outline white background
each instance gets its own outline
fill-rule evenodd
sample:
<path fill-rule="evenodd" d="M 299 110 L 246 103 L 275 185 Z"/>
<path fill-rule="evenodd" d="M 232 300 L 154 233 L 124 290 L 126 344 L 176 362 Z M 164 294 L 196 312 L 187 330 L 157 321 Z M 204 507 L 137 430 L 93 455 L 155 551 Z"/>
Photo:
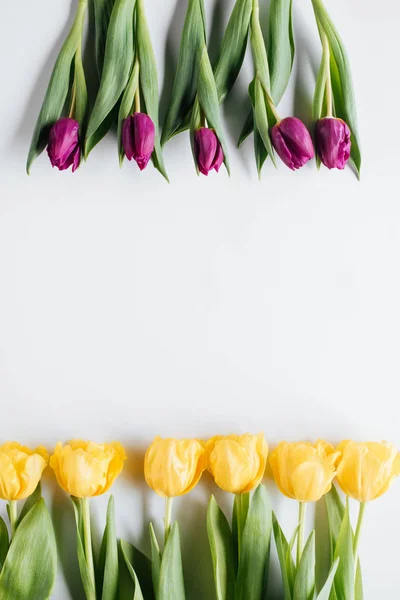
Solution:
<path fill-rule="evenodd" d="M 114 134 L 103 141 L 77 173 L 53 171 L 45 154 L 34 164 L 30 178 L 23 172 L 29 141 L 56 55 L 72 20 L 75 3 L 68 0 L 4 2 L 0 27 L 1 84 L 0 109 L 0 383 L 1 407 L 0 438 L 53 447 L 54 442 L 80 436 L 98 441 L 120 439 L 129 449 L 128 475 L 115 484 L 119 533 L 145 548 L 149 517 L 161 522 L 162 500 L 147 492 L 140 473 L 143 450 L 155 434 L 185 437 L 262 430 L 272 446 L 282 439 L 386 439 L 400 445 L 400 296 L 399 273 L 400 239 L 398 76 L 398 37 L 399 5 L 393 0 L 325 0 L 348 48 L 355 81 L 364 159 L 361 184 L 351 172 L 317 172 L 313 163 L 294 174 L 281 164 L 276 172 L 268 163 L 258 183 L 250 139 L 239 152 L 233 147 L 247 112 L 246 88 L 252 74 L 249 60 L 223 113 L 231 148 L 232 173 L 196 178 L 187 134 L 170 141 L 164 153 L 171 182 L 170 186 L 150 167 L 142 174 L 129 162 L 119 171 Z M 400 483 L 368 508 L 361 546 L 366 600 L 397 598 L 400 592 L 398 551 Z M 176 502 L 182 526 L 189 600 L 213 598 L 203 518 L 211 482 L 207 477 L 193 494 Z M 283 114 L 296 114 L 308 121 L 320 48 L 310 2 L 295 2 L 295 22 L 298 50 L 291 86 L 279 110 Z M 163 113 L 169 96 L 186 0 L 149 0 L 147 13 L 159 68 Z M 57 492 L 54 509 L 63 557 L 55 599 L 81 598 L 75 569 L 72 516 L 64 494 Z M 232 0 L 206 1 L 211 39 L 213 57 L 233 4 Z M 289 535 L 295 523 L 295 504 L 273 492 L 274 505 Z M 94 502 L 101 524 L 105 499 Z M 70 591 L 61 583 L 63 568 L 69 577 Z M 274 586 L 280 582 L 274 562 Z"/>

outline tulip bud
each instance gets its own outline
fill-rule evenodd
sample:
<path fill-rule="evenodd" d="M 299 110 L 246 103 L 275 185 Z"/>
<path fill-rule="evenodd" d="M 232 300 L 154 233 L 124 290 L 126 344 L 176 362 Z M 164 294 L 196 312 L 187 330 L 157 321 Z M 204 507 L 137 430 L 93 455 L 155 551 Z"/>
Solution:
<path fill-rule="evenodd" d="M 347 124 L 341 119 L 331 117 L 327 117 L 318 121 L 316 125 L 316 145 L 318 154 L 323 164 L 330 169 L 336 168 L 343 170 L 350 157 L 351 143 L 351 133 Z"/>
<path fill-rule="evenodd" d="M 51 127 L 48 141 L 47 150 L 51 164 L 61 170 L 67 170 L 72 164 L 72 173 L 78 168 L 80 161 L 79 130 L 79 123 L 75 120 L 71 118 L 61 118 Z"/>
<path fill-rule="evenodd" d="M 130 160 L 134 159 L 141 170 L 145 169 L 149 161 L 154 150 L 155 136 L 155 127 L 153 122 L 149 116 L 144 113 L 136 112 L 124 120 L 122 127 L 122 143 L 127 159 Z"/>
<path fill-rule="evenodd" d="M 221 145 L 214 131 L 211 129 L 204 127 L 196 131 L 194 143 L 195 149 L 195 154 L 199 170 L 204 175 L 208 176 L 209 172 L 214 169 L 218 172 L 223 162 L 224 157 Z"/>
<path fill-rule="evenodd" d="M 271 137 L 274 148 L 281 159 L 290 169 L 295 170 L 300 168 L 305 165 L 308 161 L 314 157 L 314 149 L 311 137 L 307 129 L 300 119 L 293 117 L 288 117 L 277 123 L 271 130 Z"/>

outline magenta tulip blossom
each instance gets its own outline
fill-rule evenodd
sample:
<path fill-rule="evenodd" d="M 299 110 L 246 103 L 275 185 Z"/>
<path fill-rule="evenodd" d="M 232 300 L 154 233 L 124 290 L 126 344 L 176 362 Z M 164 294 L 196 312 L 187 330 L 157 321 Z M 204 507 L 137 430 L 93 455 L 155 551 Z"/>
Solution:
<path fill-rule="evenodd" d="M 322 163 L 329 169 L 337 168 L 343 170 L 350 157 L 351 145 L 351 132 L 348 126 L 342 119 L 331 117 L 327 117 L 317 121 L 315 134 L 316 140 L 316 145 L 317 151 Z"/>
<path fill-rule="evenodd" d="M 122 143 L 127 160 L 135 160 L 141 170 L 145 169 L 149 161 L 154 150 L 155 138 L 155 127 L 151 118 L 146 113 L 136 112 L 124 120 L 122 127 Z"/>
<path fill-rule="evenodd" d="M 295 117 L 288 117 L 277 123 L 271 130 L 271 139 L 274 147 L 277 153 L 282 160 L 290 169 L 295 170 L 300 168 L 305 165 L 308 161 L 314 157 L 314 149 L 311 137 L 306 127 L 301 120 Z"/>
<path fill-rule="evenodd" d="M 80 161 L 79 130 L 79 123 L 75 120 L 71 118 L 61 118 L 51 127 L 48 140 L 47 150 L 52 166 L 56 167 L 60 170 L 67 170 L 72 164 L 72 173 L 78 168 Z"/>
<path fill-rule="evenodd" d="M 204 127 L 196 131 L 194 142 L 195 154 L 198 167 L 200 172 L 208 177 L 209 172 L 214 169 L 218 172 L 223 162 L 224 158 L 222 147 L 214 131 L 211 129 Z"/>

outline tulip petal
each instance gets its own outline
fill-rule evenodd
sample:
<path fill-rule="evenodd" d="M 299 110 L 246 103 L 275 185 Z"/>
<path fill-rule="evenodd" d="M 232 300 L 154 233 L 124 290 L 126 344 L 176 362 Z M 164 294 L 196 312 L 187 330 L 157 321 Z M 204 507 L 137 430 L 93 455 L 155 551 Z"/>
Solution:
<path fill-rule="evenodd" d="M 204 127 L 196 131 L 194 143 L 195 147 L 195 153 L 199 170 L 203 175 L 208 176 L 210 170 L 214 168 L 219 161 L 215 162 L 219 143 L 214 131 L 208 128 Z M 218 171 L 220 164 L 216 170 Z"/>

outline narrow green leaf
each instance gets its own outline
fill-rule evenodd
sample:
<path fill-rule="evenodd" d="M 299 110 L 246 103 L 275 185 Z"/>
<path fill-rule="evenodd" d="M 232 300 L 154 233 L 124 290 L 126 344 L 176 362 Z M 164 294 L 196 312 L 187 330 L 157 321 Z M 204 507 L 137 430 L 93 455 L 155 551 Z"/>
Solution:
<path fill-rule="evenodd" d="M 286 567 L 286 571 L 289 584 L 290 590 L 294 590 L 294 585 L 296 573 L 296 567 L 294 562 L 292 553 L 295 542 L 297 538 L 300 527 L 300 523 L 296 528 L 290 540 L 288 548 L 286 552 L 286 562 L 285 560 Z"/>
<path fill-rule="evenodd" d="M 168 182 L 168 177 L 165 169 L 160 140 L 159 115 L 159 102 L 158 79 L 157 68 L 152 44 L 144 10 L 143 0 L 137 0 L 136 17 L 136 25 L 137 45 L 140 68 L 139 73 L 141 90 L 142 92 L 147 114 L 151 117 L 155 127 L 155 148 L 152 157 L 153 163 L 156 168 L 165 178 Z"/>
<path fill-rule="evenodd" d="M 101 600 L 115 600 L 118 589 L 119 570 L 118 565 L 118 548 L 115 524 L 114 497 L 110 496 L 107 509 L 107 514 L 106 525 L 101 546 L 99 565 L 99 577 L 101 584 L 98 588 L 102 590 Z"/>
<path fill-rule="evenodd" d="M 272 163 L 276 168 L 275 156 L 269 133 L 270 126 L 266 102 L 265 94 L 260 81 L 257 76 L 254 82 L 254 122 L 256 126 L 266 150 L 271 159 Z"/>
<path fill-rule="evenodd" d="M 106 120 L 125 90 L 131 71 L 134 51 L 133 44 L 133 17 L 135 0 L 115 0 L 111 15 L 106 41 L 104 63 L 100 85 L 88 126 L 85 145 L 85 158 L 106 132 L 104 125 L 111 126 L 111 122 Z"/>
<path fill-rule="evenodd" d="M 159 585 L 159 591 L 158 600 L 185 600 L 185 594 L 181 554 L 180 541 L 178 523 L 175 521 L 170 533 L 163 553 L 161 565 Z"/>
<path fill-rule="evenodd" d="M 159 600 L 160 578 L 161 565 L 161 561 L 162 557 L 157 539 L 152 523 L 150 523 L 149 530 L 150 530 L 151 558 L 152 576 L 154 592 L 156 600 Z"/>
<path fill-rule="evenodd" d="M 93 584 L 86 560 L 83 542 L 83 531 L 82 508 L 80 499 L 71 497 L 72 505 L 73 505 L 76 523 L 77 541 L 77 553 L 78 561 L 82 582 L 83 587 L 87 598 L 93 598 L 95 595 L 95 591 L 93 587 Z"/>
<path fill-rule="evenodd" d="M 97 67 L 99 78 L 101 78 L 102 69 L 103 69 L 104 56 L 107 34 L 109 24 L 114 2 L 114 0 L 94 0 L 95 33 L 95 51 Z"/>
<path fill-rule="evenodd" d="M 200 105 L 204 113 L 210 127 L 214 129 L 222 148 L 224 156 L 224 163 L 228 173 L 230 172 L 228 150 L 223 129 L 217 91 L 213 73 L 206 46 L 204 45 L 200 63 L 200 69 L 198 85 L 198 97 Z"/>
<path fill-rule="evenodd" d="M 83 24 L 87 8 L 87 0 L 79 0 L 76 17 L 68 36 L 63 45 L 57 58 L 34 131 L 28 155 L 26 169 L 29 175 L 32 163 L 41 153 L 47 145 L 49 131 L 51 127 L 62 115 L 70 87 L 70 77 L 71 67 L 78 47 L 81 42 Z"/>
<path fill-rule="evenodd" d="M 262 600 L 266 588 L 268 564 L 269 564 L 270 541 L 272 530 L 272 512 L 266 488 L 260 484 L 253 495 L 247 516 L 242 538 L 241 551 L 235 593 L 235 600 Z"/>
<path fill-rule="evenodd" d="M 355 600 L 363 600 L 364 596 L 363 589 L 362 576 L 361 565 L 359 559 L 357 562 L 356 574 L 355 585 Z"/>
<path fill-rule="evenodd" d="M 20 600 L 45 599 L 49 598 L 53 590 L 57 567 L 57 550 L 53 527 L 50 515 L 43 499 L 40 499 L 29 511 L 16 530 L 9 548 L 0 576 L 0 597 L 5 599 Z"/>
<path fill-rule="evenodd" d="M 337 541 L 334 555 L 334 559 L 340 558 L 340 560 L 334 582 L 337 600 L 354 600 L 355 594 L 354 586 L 355 580 L 355 570 L 353 550 L 353 535 L 350 520 L 349 510 L 347 506 L 341 525 Z"/>
<path fill-rule="evenodd" d="M 125 154 L 122 142 L 122 129 L 123 121 L 133 112 L 135 95 L 138 89 L 139 81 L 139 64 L 137 60 L 135 60 L 133 66 L 131 74 L 120 103 L 118 118 L 117 141 L 118 139 L 118 150 L 120 166 L 122 166 Z"/>
<path fill-rule="evenodd" d="M 325 495 L 325 499 L 328 516 L 328 520 L 331 546 L 331 555 L 333 557 L 339 534 L 342 523 L 345 513 L 345 508 L 343 503 L 335 486 L 333 484 L 329 493 Z"/>
<path fill-rule="evenodd" d="M 274 512 L 272 516 L 273 520 L 273 525 L 274 537 L 279 561 L 281 569 L 284 593 L 284 600 L 292 600 L 292 587 L 290 584 L 287 569 L 287 557 L 291 555 L 290 550 L 290 546 L 283 533 Z M 291 570 L 295 570 L 293 559 L 292 558 Z"/>
<path fill-rule="evenodd" d="M 318 595 L 316 600 L 329 600 L 333 586 L 334 579 L 339 563 L 340 559 L 338 557 L 332 565 L 327 579 L 322 589 Z"/>
<path fill-rule="evenodd" d="M 213 564 L 215 585 L 217 600 L 231 600 L 234 596 L 234 589 L 235 575 L 233 559 L 233 552 L 232 533 L 228 522 L 223 512 L 218 505 L 213 495 L 212 495 L 209 503 L 207 515 L 207 529 Z"/>
<path fill-rule="evenodd" d="M 262 86 L 269 97 L 272 97 L 268 57 L 262 32 L 259 19 L 259 11 L 258 6 L 252 10 L 252 13 L 250 31 L 250 39 L 256 76 L 256 78 L 260 81 Z"/>
<path fill-rule="evenodd" d="M 139 581 L 135 571 L 128 557 L 129 551 L 129 545 L 125 542 L 122 539 L 120 543 L 122 553 L 127 567 L 132 579 L 134 583 L 134 591 L 133 600 L 144 600 L 144 599 Z"/>
<path fill-rule="evenodd" d="M 80 131 L 81 136 L 84 130 L 87 112 L 88 96 L 85 75 L 82 62 L 81 48 L 81 44 L 79 44 L 75 55 L 74 64 L 74 74 L 73 93 L 75 105 L 74 116 L 81 126 Z"/>
<path fill-rule="evenodd" d="M 242 147 L 241 146 L 247 138 L 253 131 L 254 125 L 253 115 L 253 111 L 252 109 L 249 113 L 241 131 L 238 142 L 238 148 Z"/>
<path fill-rule="evenodd" d="M 0 572 L 4 563 L 9 547 L 9 539 L 8 530 L 3 518 L 0 517 Z"/>
<path fill-rule="evenodd" d="M 313 530 L 308 539 L 304 548 L 297 571 L 294 584 L 293 600 L 313 600 L 315 589 L 315 531 Z"/>
<path fill-rule="evenodd" d="M 218 96 L 219 103 L 222 103 L 232 88 L 237 78 L 243 63 L 246 50 L 250 21 L 252 10 L 252 0 L 236 0 L 233 10 L 222 40 L 219 58 L 214 70 L 215 80 Z"/>
<path fill-rule="evenodd" d="M 268 54 L 270 70 L 271 86 L 271 93 L 276 106 L 278 105 L 288 85 L 293 65 L 295 50 L 292 22 L 292 0 L 271 0 L 270 6 L 269 27 L 269 45 Z"/>
<path fill-rule="evenodd" d="M 41 499 L 42 495 L 41 487 L 41 483 L 39 482 L 35 490 L 26 500 L 23 506 L 18 519 L 18 526 L 23 519 L 36 503 Z"/>
<path fill-rule="evenodd" d="M 147 556 L 146 556 L 131 544 L 123 540 L 120 541 L 120 546 L 124 561 L 128 568 L 128 562 L 134 571 L 140 583 L 141 592 L 142 592 L 146 600 L 154 600 L 155 596 L 153 591 L 152 572 L 152 567 L 151 562 Z M 130 576 L 132 577 L 132 571 L 129 569 Z"/>

